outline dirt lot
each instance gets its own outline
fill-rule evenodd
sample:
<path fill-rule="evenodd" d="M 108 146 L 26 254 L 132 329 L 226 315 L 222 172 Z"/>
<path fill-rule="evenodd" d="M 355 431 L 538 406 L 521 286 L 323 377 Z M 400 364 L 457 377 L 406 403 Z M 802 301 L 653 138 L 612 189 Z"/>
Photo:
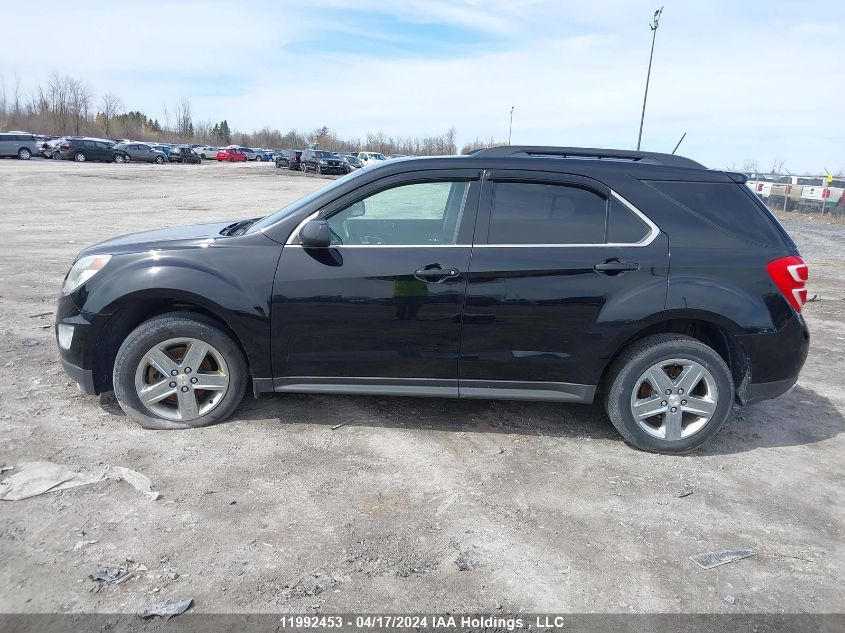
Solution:
<path fill-rule="evenodd" d="M 811 291 L 821 298 L 805 309 L 814 336 L 810 357 L 797 389 L 779 399 L 741 410 L 705 452 L 681 458 L 645 454 L 626 447 L 598 407 L 553 404 L 329 396 L 247 397 L 234 420 L 216 427 L 180 432 L 143 431 L 122 414 L 112 398 L 82 396 L 58 365 L 50 313 L 63 276 L 79 248 L 117 234 L 162 226 L 258 215 L 276 209 L 324 182 L 316 177 L 276 170 L 271 164 L 142 166 L 0 160 L 0 331 L 0 465 L 47 459 L 62 464 L 126 466 L 148 475 L 162 498 L 152 502 L 126 484 L 112 481 L 0 504 L 0 612 L 132 612 L 156 598 L 194 598 L 196 612 L 339 611 L 404 611 L 751 612 L 839 612 L 845 610 L 843 455 L 845 451 L 844 226 L 804 219 L 786 221 L 811 268 Z M 88 575 L 103 563 L 117 564 L 129 558 L 148 568 L 122 584 L 94 593 Z M 705 572 L 687 559 L 692 554 L 732 547 L 758 547 L 760 555 Z M 677 497 L 686 483 L 694 487 L 693 495 Z"/>

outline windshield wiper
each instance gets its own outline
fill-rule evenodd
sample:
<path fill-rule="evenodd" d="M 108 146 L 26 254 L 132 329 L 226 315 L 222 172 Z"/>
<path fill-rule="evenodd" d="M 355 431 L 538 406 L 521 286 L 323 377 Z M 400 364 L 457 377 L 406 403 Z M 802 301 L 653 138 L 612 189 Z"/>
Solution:
<path fill-rule="evenodd" d="M 256 219 L 251 219 L 239 221 L 229 225 L 220 231 L 220 234 L 224 236 L 235 236 L 243 234 L 251 225 L 257 221 L 257 217 Z"/>

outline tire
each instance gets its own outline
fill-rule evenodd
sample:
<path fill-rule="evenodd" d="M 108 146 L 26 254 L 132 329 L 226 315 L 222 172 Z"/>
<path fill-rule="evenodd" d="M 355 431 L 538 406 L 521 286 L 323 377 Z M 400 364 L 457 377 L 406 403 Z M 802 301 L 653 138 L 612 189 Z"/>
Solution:
<path fill-rule="evenodd" d="M 17 156 L 21 160 L 28 160 L 30 159 L 32 155 L 31 151 L 27 148 L 21 148 L 18 152 Z"/>
<path fill-rule="evenodd" d="M 84 162 L 88 159 L 87 158 L 83 152 L 77 152 L 74 156 L 74 160 L 77 162 Z"/>
<path fill-rule="evenodd" d="M 318 175 L 322 175 L 322 169 L 318 162 L 315 167 L 315 174 Z"/>
<path fill-rule="evenodd" d="M 728 418 L 734 398 L 734 384 L 730 370 L 720 355 L 707 345 L 691 337 L 675 334 L 659 334 L 644 338 L 628 347 L 611 366 L 605 382 L 605 408 L 612 423 L 628 444 L 645 451 L 661 453 L 684 453 L 696 450 L 715 437 Z M 686 379 L 682 375 L 670 376 L 681 367 L 690 369 Z M 634 409 L 636 404 L 642 412 L 640 421 L 635 418 Z M 698 375 L 700 369 L 704 369 L 699 380 L 689 377 Z M 661 383 L 662 394 L 654 387 L 655 383 Z M 644 419 L 652 410 L 657 414 Z"/>
<path fill-rule="evenodd" d="M 154 318 L 142 324 L 129 334 L 118 351 L 113 370 L 113 382 L 115 395 L 122 409 L 141 426 L 148 429 L 179 429 L 201 427 L 217 423 L 229 418 L 242 401 L 247 384 L 248 366 L 239 345 L 210 318 L 190 313 L 169 313 Z M 203 343 L 208 347 L 208 354 L 202 357 L 206 370 L 183 366 L 184 359 L 191 351 L 185 348 L 188 341 Z M 148 353 L 163 346 L 176 352 L 183 351 L 182 361 L 172 352 L 164 357 L 164 368 L 179 373 L 165 378 L 150 362 Z M 162 384 L 161 394 L 167 392 L 169 396 L 151 403 L 151 409 L 140 400 L 139 389 Z M 198 380 L 215 381 L 215 388 L 206 390 L 190 386 Z M 185 418 L 181 419 L 182 404 L 190 402 L 195 409 Z M 191 394 L 180 398 L 179 391 Z"/>
<path fill-rule="evenodd" d="M 117 163 L 122 163 L 124 162 L 123 155 L 118 153 L 119 154 L 115 154 L 114 158 L 114 162 Z"/>
<path fill-rule="evenodd" d="M 165 161 L 164 157 L 160 156 L 156 156 L 154 160 L 155 163 L 160 165 L 164 163 Z"/>
<path fill-rule="evenodd" d="M 202 153 L 204 154 L 201 154 L 201 158 L 203 159 L 207 159 L 207 158 L 206 154 Z"/>

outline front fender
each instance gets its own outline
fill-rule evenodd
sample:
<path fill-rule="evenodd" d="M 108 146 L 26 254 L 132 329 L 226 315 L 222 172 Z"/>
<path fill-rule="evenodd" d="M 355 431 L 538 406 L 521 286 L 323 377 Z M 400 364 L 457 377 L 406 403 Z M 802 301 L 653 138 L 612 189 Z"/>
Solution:
<path fill-rule="evenodd" d="M 143 312 L 145 306 L 166 302 L 199 306 L 222 320 L 238 338 L 246 353 L 254 376 L 272 376 L 270 364 L 270 302 L 274 275 L 281 247 L 263 236 L 254 240 L 245 240 L 249 245 L 212 244 L 207 248 L 192 248 L 173 251 L 162 250 L 115 255 L 103 271 L 73 294 L 74 301 L 83 314 L 98 315 L 98 319 L 132 310 Z"/>

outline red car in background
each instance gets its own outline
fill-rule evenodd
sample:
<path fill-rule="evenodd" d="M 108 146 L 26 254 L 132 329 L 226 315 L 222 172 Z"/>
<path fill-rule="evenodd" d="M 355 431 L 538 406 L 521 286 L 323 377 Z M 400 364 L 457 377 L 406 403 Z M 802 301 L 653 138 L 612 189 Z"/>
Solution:
<path fill-rule="evenodd" d="M 215 159 L 219 162 L 225 161 L 234 162 L 246 162 L 247 158 L 246 154 L 233 148 L 223 148 L 218 151 Z"/>

